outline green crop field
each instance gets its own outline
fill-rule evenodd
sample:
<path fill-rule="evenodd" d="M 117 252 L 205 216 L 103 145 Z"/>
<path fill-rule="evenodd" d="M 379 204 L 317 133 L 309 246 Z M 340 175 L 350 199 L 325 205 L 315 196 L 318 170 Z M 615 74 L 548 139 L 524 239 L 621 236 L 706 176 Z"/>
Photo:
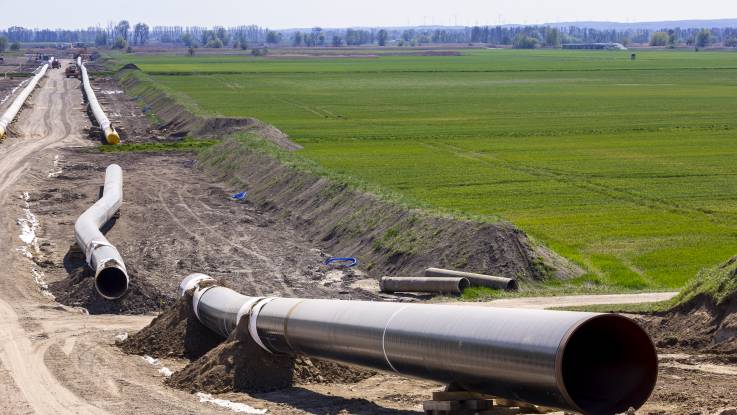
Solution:
<path fill-rule="evenodd" d="M 305 147 L 302 154 L 328 168 L 398 192 L 415 202 L 442 210 L 510 221 L 590 272 L 576 283 L 589 281 L 626 289 L 659 289 L 680 287 L 700 270 L 730 258 L 737 250 L 737 52 L 637 51 L 637 60 L 630 60 L 630 52 L 470 50 L 459 56 L 386 56 L 347 58 L 254 58 L 242 56 L 155 56 L 117 55 L 120 63 L 134 62 L 157 81 L 187 96 L 202 113 L 255 117 L 276 125 Z"/>

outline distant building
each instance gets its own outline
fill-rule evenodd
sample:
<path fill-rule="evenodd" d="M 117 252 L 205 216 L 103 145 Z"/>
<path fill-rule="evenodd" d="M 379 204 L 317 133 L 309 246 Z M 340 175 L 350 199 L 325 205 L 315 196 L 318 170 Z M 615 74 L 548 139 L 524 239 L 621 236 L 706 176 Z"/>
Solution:
<path fill-rule="evenodd" d="M 625 46 L 620 43 L 607 42 L 605 43 L 585 43 L 567 44 L 563 44 L 562 47 L 564 49 L 575 49 L 598 50 L 628 50 Z"/>

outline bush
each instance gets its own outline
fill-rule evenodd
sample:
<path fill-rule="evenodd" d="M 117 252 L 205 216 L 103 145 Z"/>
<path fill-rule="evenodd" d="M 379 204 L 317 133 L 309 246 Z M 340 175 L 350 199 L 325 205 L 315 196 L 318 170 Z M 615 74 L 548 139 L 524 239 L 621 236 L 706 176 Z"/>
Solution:
<path fill-rule="evenodd" d="M 650 40 L 650 46 L 665 46 L 668 42 L 669 37 L 668 33 L 664 32 L 654 32 Z"/>
<path fill-rule="evenodd" d="M 8 40 L 6 37 L 2 36 L 0 36 L 0 52 L 4 52 L 7 48 L 8 46 Z"/>
<path fill-rule="evenodd" d="M 538 47 L 539 41 L 536 37 L 532 37 L 521 33 L 514 37 L 513 43 L 513 47 L 517 49 L 533 49 Z"/>
<path fill-rule="evenodd" d="M 731 37 L 727 39 L 726 39 L 724 43 L 724 46 L 727 47 L 737 47 L 737 37 Z"/>
<path fill-rule="evenodd" d="M 211 48 L 221 48 L 224 46 L 223 41 L 219 38 L 212 38 L 207 42 L 206 47 Z"/>
<path fill-rule="evenodd" d="M 113 44 L 113 49 L 121 49 L 119 50 L 127 49 L 128 45 L 127 41 L 121 36 L 117 36 Z"/>
<path fill-rule="evenodd" d="M 16 51 L 20 50 L 21 46 L 19 42 L 15 42 L 10 45 L 10 50 L 12 51 Z"/>
<path fill-rule="evenodd" d="M 261 48 L 254 48 L 251 53 L 252 53 L 253 56 L 266 56 L 268 53 L 268 49 L 265 47 Z"/>

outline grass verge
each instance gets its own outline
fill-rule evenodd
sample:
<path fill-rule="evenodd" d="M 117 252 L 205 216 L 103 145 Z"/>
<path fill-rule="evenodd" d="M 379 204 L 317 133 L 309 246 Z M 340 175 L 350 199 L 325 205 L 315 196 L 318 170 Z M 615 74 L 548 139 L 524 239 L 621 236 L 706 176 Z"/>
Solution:
<path fill-rule="evenodd" d="M 139 152 L 158 152 L 177 151 L 181 152 L 198 151 L 214 145 L 220 142 L 219 140 L 201 140 L 189 138 L 172 142 L 135 143 L 117 145 L 113 146 L 100 146 L 99 151 L 103 153 Z"/>

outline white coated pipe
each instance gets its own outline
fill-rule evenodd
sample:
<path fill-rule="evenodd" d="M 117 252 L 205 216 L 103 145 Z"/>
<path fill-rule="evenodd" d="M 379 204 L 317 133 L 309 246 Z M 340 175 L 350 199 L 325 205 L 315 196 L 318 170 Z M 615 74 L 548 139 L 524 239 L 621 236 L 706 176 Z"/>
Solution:
<path fill-rule="evenodd" d="M 15 99 L 8 109 L 0 118 L 0 140 L 4 137 L 8 127 L 17 115 L 23 105 L 37 85 L 40 80 L 45 74 L 49 66 L 48 64 L 45 64 L 31 80 L 28 84 Z"/>
<path fill-rule="evenodd" d="M 77 64 L 81 72 L 84 91 L 93 114 L 104 134 L 104 136 L 108 144 L 119 144 L 120 140 L 119 134 L 116 131 L 102 109 L 91 86 L 86 68 L 83 63 L 81 57 L 78 57 Z"/>
<path fill-rule="evenodd" d="M 95 273 L 95 287 L 98 293 L 105 299 L 112 300 L 119 299 L 128 291 L 129 279 L 125 265 L 119 252 L 106 238 L 99 229 L 112 218 L 122 205 L 122 199 L 123 173 L 121 167 L 112 163 L 106 170 L 104 191 L 101 199 L 83 213 L 77 220 L 75 226 L 75 234 L 78 245 L 85 254 L 87 263 Z"/>

